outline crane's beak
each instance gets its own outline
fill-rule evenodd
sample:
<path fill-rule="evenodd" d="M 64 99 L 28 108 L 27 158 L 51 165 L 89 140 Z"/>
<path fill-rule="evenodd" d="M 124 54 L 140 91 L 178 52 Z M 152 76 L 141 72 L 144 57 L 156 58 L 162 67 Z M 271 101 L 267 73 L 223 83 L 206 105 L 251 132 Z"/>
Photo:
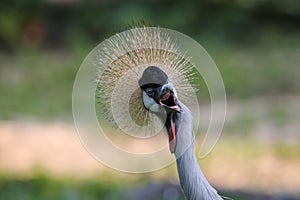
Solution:
<path fill-rule="evenodd" d="M 169 148 L 171 153 L 174 153 L 176 148 L 176 126 L 175 121 L 176 113 L 181 113 L 182 111 L 177 99 L 176 92 L 171 84 L 166 84 L 160 87 L 161 94 L 161 98 L 159 100 L 159 104 L 164 107 L 167 113 L 167 117 L 166 126 L 168 131 L 169 141 Z"/>
<path fill-rule="evenodd" d="M 158 96 L 160 97 L 159 102 L 160 105 L 164 107 L 167 113 L 182 112 L 181 108 L 180 107 L 177 99 L 177 95 L 175 89 L 174 89 L 172 84 L 171 83 L 167 83 L 159 88 L 159 94 Z"/>
<path fill-rule="evenodd" d="M 161 99 L 159 100 L 159 104 L 164 107 L 167 112 L 167 113 L 182 112 L 182 111 L 178 103 L 177 98 L 172 91 L 168 91 L 167 93 L 163 95 Z"/>

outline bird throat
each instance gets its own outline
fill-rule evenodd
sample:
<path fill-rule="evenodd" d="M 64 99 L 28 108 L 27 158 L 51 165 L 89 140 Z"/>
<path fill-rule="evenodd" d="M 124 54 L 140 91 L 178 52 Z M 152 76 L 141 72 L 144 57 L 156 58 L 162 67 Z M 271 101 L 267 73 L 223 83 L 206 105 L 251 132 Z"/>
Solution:
<path fill-rule="evenodd" d="M 171 153 L 174 153 L 175 152 L 176 144 L 176 126 L 174 120 L 174 113 L 171 113 L 170 116 L 170 127 L 168 131 L 169 139 L 169 148 Z"/>

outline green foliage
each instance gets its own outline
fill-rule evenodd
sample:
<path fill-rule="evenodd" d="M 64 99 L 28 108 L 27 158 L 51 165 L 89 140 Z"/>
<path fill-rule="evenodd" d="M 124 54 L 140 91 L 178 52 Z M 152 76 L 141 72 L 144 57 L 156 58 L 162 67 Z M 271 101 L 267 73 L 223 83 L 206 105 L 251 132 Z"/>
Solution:
<path fill-rule="evenodd" d="M 18 199 L 27 200 L 38 200 L 42 199 L 47 200 L 54 200 L 52 199 L 61 200 L 72 200 L 87 199 L 91 200 L 106 199 L 116 199 L 116 197 L 122 197 L 119 185 L 115 182 L 107 180 L 103 181 L 99 180 L 80 180 L 82 181 L 74 180 L 61 180 L 50 178 L 44 175 L 39 175 L 32 178 L 27 179 L 13 178 L 0 178 L 0 199 L 11 200 L 20 200 Z"/>
<path fill-rule="evenodd" d="M 0 4 L 0 42 L 6 44 L 0 48 L 15 49 L 21 43 L 31 46 L 35 36 L 40 38 L 37 45 L 46 46 L 60 45 L 67 39 L 69 31 L 81 31 L 90 36 L 95 40 L 103 39 L 106 34 L 112 30 L 119 29 L 127 26 L 132 21 L 146 20 L 152 22 L 152 24 L 175 29 L 188 34 L 194 37 L 203 34 L 214 34 L 234 41 L 249 38 L 249 34 L 255 34 L 257 30 L 269 25 L 282 28 L 287 29 L 292 31 L 299 28 L 298 24 L 300 15 L 298 0 L 277 1 L 261 0 L 254 0 L 248 1 L 242 0 L 220 1 L 198 1 L 194 0 L 190 1 L 133 1 L 135 0 L 125 1 L 118 0 L 112 1 L 51 1 L 29 0 L 25 1 L 9 0 L 3 0 Z"/>
<path fill-rule="evenodd" d="M 1 79 L 0 90 L 3 98 L 0 99 L 1 115 L 7 118 L 18 117 L 22 117 L 22 113 L 26 115 L 26 113 L 41 116 L 52 116 L 56 113 L 69 113 L 71 109 L 71 105 L 72 83 L 75 79 L 76 71 L 80 65 L 82 57 L 71 56 L 64 53 L 61 54 L 57 52 L 51 54 L 42 52 L 32 51 L 28 51 L 26 52 L 18 52 L 17 56 L 7 57 L 7 59 L 1 59 Z"/>

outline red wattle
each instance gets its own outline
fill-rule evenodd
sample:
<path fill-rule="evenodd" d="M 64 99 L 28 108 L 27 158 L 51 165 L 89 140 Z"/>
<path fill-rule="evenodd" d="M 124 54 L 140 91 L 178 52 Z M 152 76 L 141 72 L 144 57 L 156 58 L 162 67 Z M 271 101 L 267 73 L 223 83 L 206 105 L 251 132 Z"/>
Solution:
<path fill-rule="evenodd" d="M 169 131 L 169 148 L 171 153 L 174 153 L 175 152 L 176 142 L 176 131 L 175 122 L 174 124 L 173 119 L 171 115 L 171 125 Z"/>

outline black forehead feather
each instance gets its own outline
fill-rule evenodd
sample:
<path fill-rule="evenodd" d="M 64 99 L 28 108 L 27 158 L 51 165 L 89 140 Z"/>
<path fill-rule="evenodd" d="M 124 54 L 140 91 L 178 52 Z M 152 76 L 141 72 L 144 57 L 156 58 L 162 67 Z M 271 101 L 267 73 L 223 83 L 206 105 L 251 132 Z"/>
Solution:
<path fill-rule="evenodd" d="M 143 90 L 146 86 L 150 85 L 154 85 L 161 86 L 167 83 L 168 77 L 166 73 L 159 68 L 155 66 L 149 66 L 151 67 L 146 68 L 143 73 L 141 78 L 140 78 L 138 82 L 139 85 Z"/>

